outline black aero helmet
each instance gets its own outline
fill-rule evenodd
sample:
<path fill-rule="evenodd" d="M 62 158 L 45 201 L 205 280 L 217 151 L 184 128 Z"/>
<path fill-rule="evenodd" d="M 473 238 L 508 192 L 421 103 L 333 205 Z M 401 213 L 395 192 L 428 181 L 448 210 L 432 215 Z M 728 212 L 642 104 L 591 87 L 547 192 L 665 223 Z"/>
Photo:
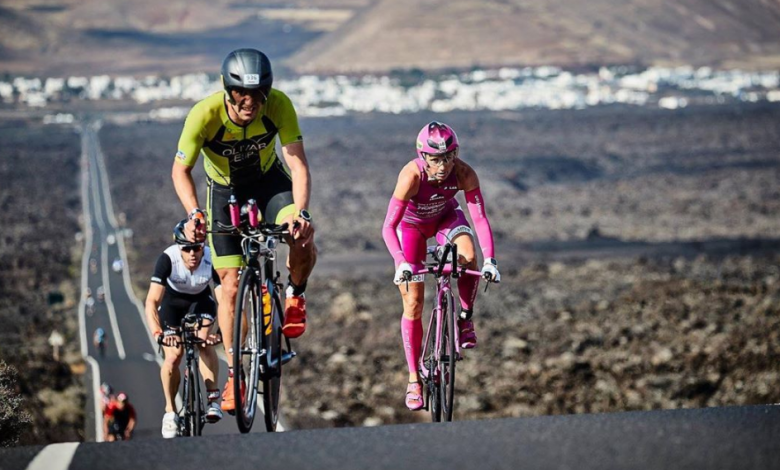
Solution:
<path fill-rule="evenodd" d="M 260 89 L 267 98 L 273 82 L 273 75 L 270 61 L 266 55 L 259 50 L 248 48 L 242 48 L 229 53 L 223 62 L 221 70 L 223 85 L 227 93 L 228 99 L 232 104 L 234 102 L 230 93 L 230 88 Z"/>
<path fill-rule="evenodd" d="M 187 219 L 184 219 L 177 223 L 173 230 L 173 239 L 176 244 L 184 246 L 191 245 L 198 245 L 199 243 L 192 242 L 187 239 L 185 235 L 184 229 Z"/>

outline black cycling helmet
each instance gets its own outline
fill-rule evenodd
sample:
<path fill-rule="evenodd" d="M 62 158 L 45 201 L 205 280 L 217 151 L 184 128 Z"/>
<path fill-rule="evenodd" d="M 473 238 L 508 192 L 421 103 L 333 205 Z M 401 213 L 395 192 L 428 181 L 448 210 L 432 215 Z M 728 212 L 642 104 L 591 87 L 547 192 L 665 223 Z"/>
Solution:
<path fill-rule="evenodd" d="M 260 89 L 267 98 L 273 82 L 273 75 L 270 61 L 266 55 L 259 50 L 248 48 L 244 48 L 233 51 L 224 59 L 221 70 L 223 85 L 231 104 L 235 104 L 230 92 L 230 88 Z"/>
<path fill-rule="evenodd" d="M 202 243 L 191 242 L 186 238 L 184 230 L 185 225 L 189 219 L 184 219 L 177 223 L 173 230 L 173 239 L 176 244 L 182 246 L 187 246 L 202 245 Z"/>

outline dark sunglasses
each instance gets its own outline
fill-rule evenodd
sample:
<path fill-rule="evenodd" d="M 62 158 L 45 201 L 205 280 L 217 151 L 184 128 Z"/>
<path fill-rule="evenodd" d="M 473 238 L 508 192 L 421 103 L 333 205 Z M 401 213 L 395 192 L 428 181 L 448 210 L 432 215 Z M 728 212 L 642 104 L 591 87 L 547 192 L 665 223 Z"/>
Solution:
<path fill-rule="evenodd" d="M 270 90 L 264 88 L 250 89 L 238 87 L 231 87 L 229 91 L 238 93 L 241 96 L 250 96 L 253 100 L 264 104 L 267 100 L 267 96 Z"/>
<path fill-rule="evenodd" d="M 192 245 L 182 246 L 181 249 L 184 252 L 196 252 L 196 253 L 201 251 L 203 247 L 203 246 L 199 244 L 197 245 Z"/>

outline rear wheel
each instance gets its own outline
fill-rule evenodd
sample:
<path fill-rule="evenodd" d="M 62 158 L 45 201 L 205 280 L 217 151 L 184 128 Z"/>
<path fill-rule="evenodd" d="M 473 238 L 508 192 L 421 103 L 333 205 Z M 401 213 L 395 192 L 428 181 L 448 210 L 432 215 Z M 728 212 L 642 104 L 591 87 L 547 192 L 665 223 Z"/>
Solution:
<path fill-rule="evenodd" d="M 262 345 L 266 352 L 265 372 L 263 380 L 263 397 L 265 424 L 268 432 L 275 432 L 278 423 L 281 388 L 282 362 L 282 330 L 283 314 L 280 293 L 276 288 L 268 290 L 273 294 L 268 298 L 271 302 L 271 316 L 269 324 L 263 328 Z M 268 287 L 272 287 L 270 282 L 266 282 Z"/>
<path fill-rule="evenodd" d="M 257 313 L 260 303 L 259 290 L 260 286 L 254 269 L 248 267 L 242 271 L 239 283 L 234 322 L 233 349 L 233 365 L 234 373 L 233 382 L 236 418 L 239 430 L 243 433 L 247 433 L 251 430 L 256 413 L 258 375 L 259 371 L 260 331 L 258 323 Z M 241 385 L 242 380 L 245 384 L 243 394 Z M 246 336 L 242 335 L 242 330 L 246 330 Z"/>
<path fill-rule="evenodd" d="M 446 421 L 452 421 L 454 400 L 455 380 L 456 352 L 453 307 L 453 301 L 451 292 L 442 299 L 442 313 L 441 318 L 442 322 L 441 335 L 441 352 L 439 364 L 440 374 L 440 383 L 439 387 L 441 412 L 442 418 Z"/>

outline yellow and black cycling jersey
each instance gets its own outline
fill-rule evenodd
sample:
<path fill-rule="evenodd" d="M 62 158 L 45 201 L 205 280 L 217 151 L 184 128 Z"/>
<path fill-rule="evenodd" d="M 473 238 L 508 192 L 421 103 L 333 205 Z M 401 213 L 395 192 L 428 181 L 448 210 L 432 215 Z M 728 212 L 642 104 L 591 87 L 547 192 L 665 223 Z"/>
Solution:
<path fill-rule="evenodd" d="M 273 165 L 277 158 L 275 147 L 275 140 L 278 135 L 282 146 L 302 140 L 296 112 L 289 98 L 281 91 L 272 89 L 263 108 L 256 118 L 247 126 L 241 126 L 233 122 L 228 115 L 223 91 L 215 93 L 197 103 L 188 114 L 179 142 L 176 157 L 178 161 L 188 166 L 194 166 L 200 153 L 205 155 L 204 166 L 208 177 L 220 185 L 231 186 L 241 186 L 258 181 Z"/>

